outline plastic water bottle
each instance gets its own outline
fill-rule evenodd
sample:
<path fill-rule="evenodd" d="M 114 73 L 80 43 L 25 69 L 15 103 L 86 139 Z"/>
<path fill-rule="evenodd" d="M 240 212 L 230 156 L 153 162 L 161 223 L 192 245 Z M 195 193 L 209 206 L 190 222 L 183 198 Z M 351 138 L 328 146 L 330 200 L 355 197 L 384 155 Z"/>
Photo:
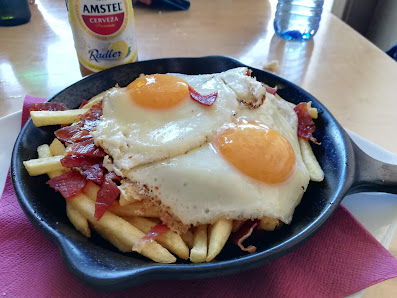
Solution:
<path fill-rule="evenodd" d="M 274 23 L 275 34 L 283 38 L 289 40 L 308 40 L 312 38 L 318 30 L 321 17 L 324 0 L 279 0 L 277 6 Z"/>

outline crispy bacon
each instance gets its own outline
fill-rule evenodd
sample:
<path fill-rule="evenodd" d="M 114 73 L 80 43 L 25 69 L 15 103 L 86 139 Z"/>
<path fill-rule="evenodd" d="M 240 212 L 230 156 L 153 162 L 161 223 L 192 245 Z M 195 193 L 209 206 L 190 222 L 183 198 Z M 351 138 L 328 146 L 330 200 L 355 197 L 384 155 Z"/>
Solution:
<path fill-rule="evenodd" d="M 94 215 L 97 220 L 100 220 L 103 215 L 112 204 L 118 197 L 120 193 L 120 191 L 116 184 L 110 179 L 108 175 L 105 175 L 105 180 L 102 184 L 100 189 L 97 194 L 97 197 L 95 205 L 95 213 Z"/>
<path fill-rule="evenodd" d="M 303 102 L 295 106 L 294 110 L 296 113 L 298 117 L 298 136 L 304 139 L 313 141 L 314 143 L 318 143 L 317 141 L 312 135 L 316 128 L 315 129 L 315 124 L 309 114 L 309 110 L 306 102 Z"/>
<path fill-rule="evenodd" d="M 56 137 L 61 141 L 65 142 L 70 144 L 86 140 L 91 139 L 90 131 L 91 131 L 98 125 L 100 121 L 100 117 L 102 114 L 102 101 L 92 106 L 88 112 L 80 116 L 80 121 L 69 126 L 63 127 L 55 132 Z"/>
<path fill-rule="evenodd" d="M 245 247 L 243 246 L 242 242 L 250 236 L 255 228 L 259 225 L 260 219 L 255 219 L 257 220 L 247 220 L 232 237 L 231 239 L 233 243 L 237 244 L 240 248 L 241 250 L 246 251 L 252 253 L 256 251 L 256 247 L 252 245 Z"/>
<path fill-rule="evenodd" d="M 102 158 L 88 157 L 71 154 L 67 154 L 64 158 L 61 159 L 61 164 L 65 167 L 69 168 L 76 167 L 91 166 L 97 164 L 102 164 Z"/>
<path fill-rule="evenodd" d="M 275 95 L 276 94 L 278 89 L 277 85 L 273 88 L 269 86 L 266 87 L 266 91 L 271 94 Z"/>
<path fill-rule="evenodd" d="M 74 135 L 80 131 L 81 131 L 81 127 L 78 125 L 73 124 L 75 125 L 66 126 L 61 128 L 56 131 L 55 130 L 55 135 L 60 141 L 68 143 L 73 143 L 71 140 L 71 139 Z"/>
<path fill-rule="evenodd" d="M 59 176 L 53 178 L 48 181 L 47 180 L 47 184 L 56 191 L 59 191 L 67 200 L 72 198 L 82 191 L 87 182 L 86 178 L 77 171 L 71 170 Z"/>
<path fill-rule="evenodd" d="M 210 106 L 214 103 L 217 98 L 218 94 L 218 92 L 214 92 L 210 94 L 206 95 L 203 95 L 199 93 L 193 88 L 190 86 L 188 86 L 191 98 L 196 101 L 203 105 Z"/>
<path fill-rule="evenodd" d="M 158 224 L 154 226 L 150 229 L 150 231 L 140 240 L 147 241 L 152 241 L 156 239 L 159 236 L 169 231 L 169 228 L 166 226 L 162 224 Z"/>
<path fill-rule="evenodd" d="M 86 113 L 82 115 L 81 114 L 81 119 L 86 119 L 90 120 L 99 119 L 102 114 L 102 101 L 100 101 L 94 105 L 90 107 L 90 110 Z"/>
<path fill-rule="evenodd" d="M 71 142 L 74 143 L 83 141 L 92 139 L 92 136 L 91 136 L 89 131 L 84 129 L 81 129 L 81 130 L 75 133 L 70 139 Z"/>
<path fill-rule="evenodd" d="M 100 164 L 95 164 L 93 165 L 88 165 L 80 167 L 82 173 L 86 178 L 88 180 L 92 181 L 97 184 L 100 185 L 104 182 L 104 178 L 105 168 Z"/>
<path fill-rule="evenodd" d="M 103 158 L 106 154 L 102 148 L 94 144 L 94 140 L 91 138 L 74 144 L 69 146 L 66 150 L 67 154 L 72 154 L 80 156 L 92 157 L 99 158 Z"/>
<path fill-rule="evenodd" d="M 113 172 L 108 172 L 107 174 L 109 178 L 110 179 L 114 181 L 116 181 L 120 182 L 122 179 L 123 178 L 117 175 Z"/>
<path fill-rule="evenodd" d="M 89 102 L 87 100 L 83 100 L 79 108 L 81 108 L 87 104 Z"/>
<path fill-rule="evenodd" d="M 46 102 L 42 103 L 33 103 L 30 108 L 29 111 L 62 111 L 67 110 L 67 106 L 62 103 L 55 103 L 49 102 Z"/>

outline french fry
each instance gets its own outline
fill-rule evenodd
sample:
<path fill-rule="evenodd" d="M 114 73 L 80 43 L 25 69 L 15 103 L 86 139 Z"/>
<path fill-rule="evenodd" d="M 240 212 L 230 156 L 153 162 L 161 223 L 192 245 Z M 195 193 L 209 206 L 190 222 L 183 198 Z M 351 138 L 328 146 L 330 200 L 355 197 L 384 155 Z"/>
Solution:
<path fill-rule="evenodd" d="M 30 115 L 35 126 L 38 127 L 49 125 L 70 124 L 79 120 L 79 116 L 87 112 L 89 109 L 74 109 L 76 110 L 54 111 L 30 111 Z"/>
<path fill-rule="evenodd" d="M 99 221 L 94 217 L 95 207 L 95 202 L 94 202 L 84 194 L 80 194 L 70 200 L 71 204 L 90 222 L 94 229 L 98 229 L 98 231 L 106 231 L 102 235 L 109 241 L 114 244 L 118 242 L 122 242 L 124 248 L 129 247 L 131 252 L 133 247 L 139 246 L 139 249 L 136 249 L 139 253 L 151 259 L 156 262 L 163 263 L 173 263 L 177 260 L 170 252 L 155 241 L 142 241 L 141 239 L 145 234 L 141 231 L 120 217 L 110 212 L 106 212 Z"/>
<path fill-rule="evenodd" d="M 43 158 L 60 155 L 64 155 L 65 153 L 65 148 L 63 144 L 56 138 L 54 138 L 53 142 L 48 146 L 47 144 L 43 144 L 37 148 L 39 158 Z M 70 169 L 64 168 L 61 170 L 57 170 L 49 172 L 46 172 L 50 179 L 61 175 L 69 170 Z"/>
<path fill-rule="evenodd" d="M 201 225 L 196 227 L 194 234 L 194 243 L 192 248 L 190 252 L 190 260 L 194 263 L 201 263 L 206 261 L 207 255 L 208 246 L 207 245 L 208 240 L 207 239 L 207 225 Z"/>
<path fill-rule="evenodd" d="M 267 231 L 274 231 L 281 223 L 278 219 L 264 216 L 266 217 L 261 218 L 259 223 L 258 228 Z"/>
<path fill-rule="evenodd" d="M 138 201 L 134 199 L 125 195 L 123 191 L 121 189 L 119 201 L 120 206 L 125 206 L 132 203 L 136 202 Z"/>
<path fill-rule="evenodd" d="M 132 251 L 131 247 L 128 242 L 127 242 L 122 239 L 120 239 L 116 236 L 115 236 L 113 232 L 101 226 L 97 225 L 94 229 L 105 239 L 108 241 L 120 251 L 123 252 L 130 252 Z"/>
<path fill-rule="evenodd" d="M 212 261 L 220 252 L 224 246 L 229 237 L 231 233 L 232 227 L 232 220 L 224 219 L 220 219 L 210 227 L 209 238 L 208 250 L 208 254 L 206 259 L 206 263 Z"/>
<path fill-rule="evenodd" d="M 113 213 L 119 216 L 124 217 L 132 216 L 151 217 L 158 217 L 160 216 L 158 212 L 153 208 L 150 208 L 146 206 L 144 206 L 144 203 L 140 201 L 126 205 L 127 206 L 120 206 L 120 204 L 116 201 L 110 206 L 108 210 Z"/>
<path fill-rule="evenodd" d="M 103 95 L 108 91 L 106 90 L 91 98 L 86 105 L 85 105 L 81 108 L 87 109 L 91 107 L 97 103 L 101 100 L 103 99 Z"/>
<path fill-rule="evenodd" d="M 192 246 L 193 248 L 194 240 L 194 235 L 192 231 L 190 230 L 186 231 L 185 233 L 181 234 L 181 236 L 183 240 L 191 250 Z"/>
<path fill-rule="evenodd" d="M 313 119 L 317 119 L 318 117 L 318 112 L 317 108 L 313 108 L 312 105 L 311 107 L 312 101 L 308 101 L 310 102 L 307 102 L 308 112 L 309 116 Z"/>
<path fill-rule="evenodd" d="M 182 239 L 181 236 L 174 232 L 169 230 L 163 234 L 157 236 L 155 240 L 164 247 L 181 258 L 185 260 L 189 258 L 189 248 Z M 127 217 L 126 220 L 134 226 L 146 234 L 158 223 L 154 222 L 142 217 Z"/>
<path fill-rule="evenodd" d="M 71 204 L 71 200 L 66 200 L 66 212 L 68 217 L 70 221 L 77 230 L 82 233 L 85 237 L 89 238 L 91 235 L 91 233 L 87 219 Z"/>
<path fill-rule="evenodd" d="M 30 176 L 36 176 L 59 170 L 63 170 L 65 169 L 62 165 L 60 161 L 64 156 L 52 156 L 50 157 L 42 158 L 25 161 L 23 163 L 28 172 Z"/>
<path fill-rule="evenodd" d="M 324 177 L 324 173 L 315 156 L 310 145 L 309 141 L 301 138 L 298 138 L 301 151 L 302 158 L 305 165 L 308 170 L 310 175 L 310 179 L 313 181 L 319 182 L 323 181 Z"/>
<path fill-rule="evenodd" d="M 66 151 L 66 149 L 62 142 L 61 142 L 56 138 L 54 138 L 53 142 L 50 144 L 49 149 L 53 157 L 54 156 L 61 155 L 65 155 Z"/>
<path fill-rule="evenodd" d="M 121 184 L 119 188 L 120 190 L 120 195 L 119 202 L 121 206 L 124 206 L 138 201 L 140 200 L 135 199 L 135 194 L 131 192 L 128 187 L 126 189 L 125 185 Z"/>
<path fill-rule="evenodd" d="M 95 202 L 97 197 L 97 194 L 100 189 L 100 187 L 91 181 L 88 181 L 86 185 L 83 189 L 83 193 L 93 201 Z"/>
<path fill-rule="evenodd" d="M 46 144 L 42 144 L 44 145 L 41 145 L 37 147 L 38 157 L 40 158 L 44 158 L 53 156 L 50 151 L 50 147 Z"/>

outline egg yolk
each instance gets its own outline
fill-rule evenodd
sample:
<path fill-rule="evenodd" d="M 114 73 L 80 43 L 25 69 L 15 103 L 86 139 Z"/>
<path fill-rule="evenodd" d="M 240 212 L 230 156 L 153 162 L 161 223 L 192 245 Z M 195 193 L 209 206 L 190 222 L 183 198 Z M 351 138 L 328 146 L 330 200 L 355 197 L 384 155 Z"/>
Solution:
<path fill-rule="evenodd" d="M 132 82 L 127 86 L 127 90 L 129 93 L 132 101 L 140 106 L 153 109 L 166 109 L 171 108 L 179 104 L 184 100 L 189 97 L 188 83 L 184 80 L 175 76 L 163 74 L 156 74 L 154 75 L 149 75 L 138 78 Z"/>
<path fill-rule="evenodd" d="M 295 168 L 295 155 L 292 147 L 285 137 L 278 132 L 263 125 L 259 125 L 255 123 L 247 123 L 243 124 L 238 124 L 223 131 L 216 136 L 213 145 L 228 162 L 245 174 L 250 177 L 265 183 L 273 184 L 285 182 L 293 172 Z"/>

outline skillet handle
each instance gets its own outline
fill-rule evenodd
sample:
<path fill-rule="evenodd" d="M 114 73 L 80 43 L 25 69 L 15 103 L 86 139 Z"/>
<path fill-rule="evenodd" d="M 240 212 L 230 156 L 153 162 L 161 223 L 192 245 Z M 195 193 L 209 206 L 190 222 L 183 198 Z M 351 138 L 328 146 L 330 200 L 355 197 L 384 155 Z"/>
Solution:
<path fill-rule="evenodd" d="M 352 145 L 355 158 L 355 174 L 352 185 L 348 193 L 367 192 L 385 192 L 395 194 L 397 194 L 397 165 L 390 164 L 379 161 L 371 157 L 364 152 L 352 141 Z"/>

